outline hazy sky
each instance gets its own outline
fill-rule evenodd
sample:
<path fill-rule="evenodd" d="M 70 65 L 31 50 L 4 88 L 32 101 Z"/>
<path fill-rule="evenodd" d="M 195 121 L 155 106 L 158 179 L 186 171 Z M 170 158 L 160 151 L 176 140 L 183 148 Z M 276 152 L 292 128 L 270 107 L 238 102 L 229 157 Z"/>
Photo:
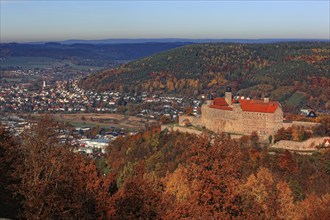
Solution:
<path fill-rule="evenodd" d="M 273 1 L 226 1 L 222 0 L 214 1 L 124 1 L 91 1 L 37 0 L 33 1 L 29 0 L 1 0 L 1 42 L 52 41 L 56 40 L 77 39 L 144 38 L 246 38 L 250 39 L 267 38 L 319 38 L 330 39 L 329 23 L 330 17 L 329 0 L 297 1 L 298 0 L 286 1 L 281 0 Z"/>

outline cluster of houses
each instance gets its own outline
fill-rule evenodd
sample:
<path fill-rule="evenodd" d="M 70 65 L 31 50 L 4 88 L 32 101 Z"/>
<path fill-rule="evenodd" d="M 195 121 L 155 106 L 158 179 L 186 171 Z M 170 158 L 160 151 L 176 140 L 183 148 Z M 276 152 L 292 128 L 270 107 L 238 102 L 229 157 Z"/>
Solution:
<path fill-rule="evenodd" d="M 118 93 L 106 94 L 99 94 L 91 92 L 86 92 L 78 87 L 76 80 L 65 81 L 57 81 L 55 86 L 47 86 L 45 82 L 43 82 L 42 89 L 38 91 L 29 91 L 26 84 L 19 84 L 8 87 L 0 87 L 0 111 L 7 112 L 33 112 L 40 113 L 49 112 L 53 113 L 60 112 L 85 112 L 88 110 L 92 110 L 104 112 L 107 111 L 115 111 L 114 107 L 116 100 L 120 98 Z"/>
<path fill-rule="evenodd" d="M 76 139 L 72 141 L 75 146 L 74 152 L 76 152 L 88 155 L 95 156 L 100 156 L 106 153 L 107 147 L 108 147 L 110 142 L 116 140 L 117 137 L 122 136 L 124 137 L 129 134 L 132 135 L 137 134 L 137 131 L 128 131 L 126 130 L 113 127 L 110 128 L 105 131 L 101 132 L 101 130 L 96 136 L 88 139 L 85 133 L 88 133 L 91 129 L 91 127 L 76 127 L 75 130 L 76 134 L 79 134 L 79 138 Z"/>
<path fill-rule="evenodd" d="M 74 147 L 73 150 L 75 152 L 85 154 L 85 155 L 98 157 L 105 154 L 110 142 L 115 140 L 118 136 L 125 136 L 129 134 L 132 135 L 137 134 L 138 131 L 129 131 L 122 129 L 113 127 L 101 132 L 94 137 L 87 138 L 86 133 L 90 133 L 91 127 L 76 127 L 72 134 L 66 129 L 62 129 L 58 131 L 58 139 L 63 143 L 68 142 L 72 143 Z M 0 125 L 11 132 L 14 136 L 20 137 L 20 134 L 27 129 L 29 129 L 38 122 L 25 119 L 13 114 L 5 116 L 0 116 Z"/>
<path fill-rule="evenodd" d="M 77 152 L 89 155 L 97 154 L 95 155 L 99 156 L 106 153 L 106 148 L 107 148 L 109 144 L 109 140 L 107 139 L 79 139 L 78 141 L 78 145 L 74 150 L 74 152 Z"/>
<path fill-rule="evenodd" d="M 23 131 L 32 127 L 35 122 L 30 121 L 15 115 L 21 113 L 92 113 L 119 113 L 118 108 L 124 106 L 128 108 L 132 103 L 134 112 L 131 115 L 149 119 L 159 119 L 164 115 L 174 120 L 181 114 L 187 106 L 193 106 L 194 115 L 198 115 L 200 101 L 196 100 L 173 96 L 152 95 L 148 93 L 144 93 L 132 95 L 113 91 L 101 92 L 83 90 L 78 85 L 78 80 L 68 79 L 69 80 L 50 81 L 51 77 L 47 75 L 47 71 L 51 72 L 55 70 L 40 69 L 42 70 L 17 70 L 11 71 L 12 74 L 22 77 L 28 76 L 37 78 L 38 86 L 34 88 L 30 82 L 15 81 L 15 83 L 7 82 L 0 82 L 0 124 L 8 129 L 15 135 L 19 137 Z M 90 155 L 95 155 L 104 154 L 109 143 L 114 140 L 119 136 L 124 136 L 128 134 L 135 134 L 137 131 L 124 131 L 113 129 L 109 129 L 105 132 L 100 133 L 94 137 L 86 136 L 92 127 L 85 127 L 83 128 L 76 128 L 74 137 L 70 136 L 70 141 L 77 146 L 74 151 Z M 58 138 L 63 142 L 68 141 L 68 135 L 67 131 L 62 131 Z"/>
<path fill-rule="evenodd" d="M 12 115 L 8 116 L 0 116 L 0 125 L 11 132 L 14 136 L 19 136 L 24 130 L 29 129 L 30 129 L 33 124 L 33 123 L 29 121 L 17 116 L 18 115 Z"/>
<path fill-rule="evenodd" d="M 44 81 L 40 82 L 41 90 L 33 91 L 29 89 L 29 84 L 23 83 L 7 86 L 0 86 L 0 112 L 31 113 L 85 113 L 89 112 L 100 113 L 118 113 L 118 106 L 125 106 L 131 104 L 137 104 L 141 107 L 132 115 L 148 118 L 157 119 L 164 115 L 174 119 L 183 112 L 185 106 L 194 106 L 194 114 L 198 116 L 198 108 L 200 105 L 200 100 L 184 99 L 182 97 L 168 96 L 158 96 L 145 93 L 138 95 L 123 94 L 118 92 L 110 91 L 100 93 L 93 91 L 86 91 L 80 88 L 77 80 L 63 80 L 57 82 L 53 85 L 49 85 Z M 147 105 L 139 105 L 145 103 Z"/>
<path fill-rule="evenodd" d="M 45 66 L 39 65 L 40 68 L 36 67 L 32 67 L 27 64 L 24 68 L 17 66 L 11 66 L 7 67 L 5 66 L 1 66 L 0 70 L 2 73 L 3 78 L 0 78 L 0 83 L 3 85 L 8 85 L 18 83 L 30 83 L 36 80 L 41 81 L 45 80 L 49 82 L 53 82 L 61 80 L 67 80 L 76 78 L 84 76 L 93 72 L 93 69 L 78 69 L 73 67 L 69 65 L 57 65 L 49 66 L 45 65 Z"/>

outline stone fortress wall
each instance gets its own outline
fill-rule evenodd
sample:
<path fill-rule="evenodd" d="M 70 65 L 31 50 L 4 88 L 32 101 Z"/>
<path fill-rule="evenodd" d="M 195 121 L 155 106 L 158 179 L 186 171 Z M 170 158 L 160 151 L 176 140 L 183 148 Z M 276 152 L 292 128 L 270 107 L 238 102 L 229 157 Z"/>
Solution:
<path fill-rule="evenodd" d="M 221 132 L 236 133 L 241 134 L 242 129 L 243 125 L 242 120 L 242 116 L 241 112 L 237 111 L 232 111 L 222 110 L 211 108 L 207 105 L 203 105 L 201 111 L 202 112 L 201 117 L 201 125 L 210 130 L 216 132 Z"/>
<path fill-rule="evenodd" d="M 232 103 L 232 96 L 231 91 L 227 91 L 224 99 L 228 106 L 220 106 L 222 109 L 211 107 L 215 104 L 213 100 L 208 100 L 201 108 L 201 117 L 187 116 L 179 116 L 179 124 L 184 125 L 188 122 L 195 126 L 204 127 L 212 131 L 217 132 L 226 132 L 234 134 L 250 135 L 254 130 L 260 136 L 265 138 L 270 136 L 276 134 L 277 130 L 283 127 L 283 112 L 281 107 L 279 103 L 276 103 L 276 109 L 274 112 L 260 111 L 246 111 L 242 108 L 241 103 L 237 102 Z M 266 99 L 263 101 L 256 102 L 259 106 L 263 105 L 267 106 L 270 100 Z M 252 109 L 254 104 L 251 104 Z"/>
<path fill-rule="evenodd" d="M 179 124 L 182 126 L 176 129 L 185 132 L 190 132 L 193 130 L 183 126 L 189 124 L 207 129 L 217 133 L 222 132 L 230 133 L 232 138 L 239 138 L 245 135 L 249 135 L 253 132 L 257 132 L 261 142 L 269 143 L 269 137 L 275 135 L 279 129 L 294 126 L 302 126 L 309 129 L 319 125 L 319 123 L 303 122 L 299 121 L 283 122 L 283 112 L 280 103 L 276 102 L 271 102 L 267 99 L 261 100 L 236 100 L 231 98 L 231 92 L 227 91 L 224 98 L 217 98 L 213 100 L 208 100 L 201 106 L 201 116 L 199 117 L 183 115 L 179 117 Z M 309 154 L 320 149 L 317 148 L 326 142 L 324 141 L 330 139 L 330 137 L 317 137 L 315 138 L 311 138 L 305 141 L 301 142 L 282 140 L 270 146 L 270 148 L 277 149 L 284 149 L 294 151 L 298 153 Z M 202 132 L 200 131 L 194 131 L 197 134 Z"/>
<path fill-rule="evenodd" d="M 330 137 L 314 137 L 312 138 L 311 138 L 302 142 L 291 141 L 285 140 L 281 140 L 270 146 L 270 148 L 281 149 L 291 150 L 298 151 L 313 151 L 318 150 L 318 146 L 320 146 L 326 141 L 324 140 L 330 139 Z"/>

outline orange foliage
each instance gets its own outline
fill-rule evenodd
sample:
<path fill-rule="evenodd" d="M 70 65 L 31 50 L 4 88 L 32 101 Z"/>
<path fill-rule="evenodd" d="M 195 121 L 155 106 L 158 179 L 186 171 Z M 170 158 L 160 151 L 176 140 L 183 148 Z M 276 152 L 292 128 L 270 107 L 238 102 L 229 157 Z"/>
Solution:
<path fill-rule="evenodd" d="M 298 171 L 298 165 L 296 159 L 295 161 L 291 153 L 287 150 L 286 150 L 284 154 L 280 154 L 278 157 L 278 164 L 281 169 L 286 171 L 290 173 L 297 173 Z"/>
<path fill-rule="evenodd" d="M 274 178 L 272 174 L 268 169 L 264 168 L 260 168 L 256 175 L 252 174 L 248 179 L 246 183 L 240 188 L 243 201 L 243 207 L 246 212 L 245 214 L 246 218 L 253 219 L 294 219 L 295 215 L 295 207 L 293 203 L 293 199 L 291 195 L 291 191 L 288 185 L 284 182 L 277 182 Z"/>
<path fill-rule="evenodd" d="M 329 160 L 330 153 L 326 151 L 312 156 L 293 155 L 288 151 L 283 154 L 272 155 L 258 145 L 258 135 L 244 136 L 239 142 L 232 140 L 226 133 L 212 136 L 205 134 L 198 136 L 186 133 L 163 131 L 156 127 L 136 135 L 120 136 L 110 145 L 107 163 L 111 172 L 106 176 L 100 175 L 94 160 L 83 157 L 70 151 L 71 146 L 60 143 L 56 138 L 58 125 L 48 119 L 44 119 L 41 123 L 23 136 L 23 141 L 13 149 L 8 147 L 15 144 L 4 131 L 0 129 L 0 162 L 9 165 L 10 170 L 14 167 L 16 193 L 20 195 L 22 199 L 21 218 L 34 219 L 58 218 L 63 219 L 85 218 L 92 219 L 288 219 L 328 219 L 330 197 L 327 193 L 329 184 L 327 161 Z M 7 160 L 2 156 L 2 152 L 16 157 Z M 9 178 L 4 168 L 0 167 L 1 174 Z M 279 134 L 285 136 L 288 131 L 283 129 Z M 0 179 L 1 183 L 9 185 L 6 181 Z M 0 190 L 1 195 L 6 191 Z M 303 199 L 307 193 L 307 199 Z"/>
<path fill-rule="evenodd" d="M 304 200 L 299 204 L 297 204 L 297 210 L 298 218 L 301 219 L 317 220 L 326 219 L 330 219 L 330 194 L 326 194 L 320 197 L 317 196 L 313 194 L 309 194 L 305 200 Z"/>

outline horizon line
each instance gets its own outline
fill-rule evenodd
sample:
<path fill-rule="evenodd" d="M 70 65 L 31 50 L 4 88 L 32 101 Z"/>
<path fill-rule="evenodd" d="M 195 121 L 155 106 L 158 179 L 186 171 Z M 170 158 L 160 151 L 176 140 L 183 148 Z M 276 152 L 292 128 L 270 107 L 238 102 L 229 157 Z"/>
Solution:
<path fill-rule="evenodd" d="M 307 40 L 316 41 L 330 41 L 330 37 L 328 38 L 192 38 L 168 37 L 152 38 L 145 37 L 141 38 L 115 38 L 93 39 L 76 39 L 54 40 L 47 40 L 25 41 L 7 41 L 1 42 L 1 40 L 0 39 L 0 44 L 9 44 L 13 43 L 22 44 L 32 44 L 53 43 L 63 43 L 73 41 L 94 41 L 98 42 L 107 41 L 146 41 L 142 43 L 148 43 L 146 40 L 150 40 L 153 41 L 149 43 L 158 43 L 157 42 L 157 40 L 161 40 L 165 42 L 158 42 L 161 43 L 165 43 L 167 42 L 163 40 L 169 40 L 173 41 L 172 43 L 180 41 L 183 42 L 189 42 L 189 40 L 194 41 L 224 41 L 222 40 L 231 41 L 231 40 L 235 41 L 239 40 L 244 41 L 250 41 L 273 40 L 277 40 L 286 41 L 284 40 L 293 41 L 309 41 Z M 137 42 L 132 42 L 135 43 L 139 43 Z"/>

